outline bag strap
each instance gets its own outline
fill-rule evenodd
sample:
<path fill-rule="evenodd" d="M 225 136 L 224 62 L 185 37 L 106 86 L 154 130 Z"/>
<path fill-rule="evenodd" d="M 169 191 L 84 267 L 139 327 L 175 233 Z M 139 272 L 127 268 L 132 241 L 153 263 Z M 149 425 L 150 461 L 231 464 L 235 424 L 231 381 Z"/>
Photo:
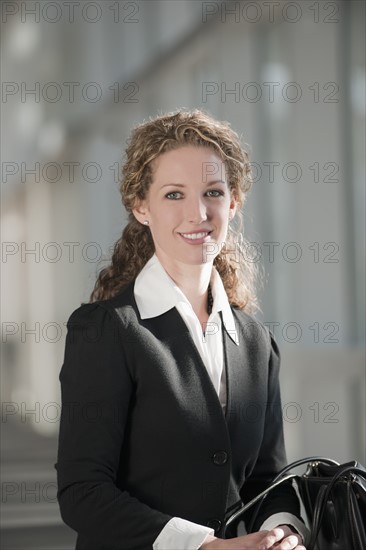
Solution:
<path fill-rule="evenodd" d="M 330 465 L 341 466 L 338 462 L 332 459 L 324 457 L 318 456 L 313 456 L 297 460 L 291 463 L 281 470 L 272 481 L 271 486 L 279 479 L 288 471 L 294 468 L 304 465 L 321 462 Z M 258 504 L 252 516 L 248 530 L 250 532 L 252 531 L 254 523 L 258 515 L 261 506 L 263 502 L 266 495 L 264 495 L 261 500 Z M 298 478 L 300 476 L 294 476 L 294 478 Z M 267 494 L 269 492 L 267 489 Z"/>
<path fill-rule="evenodd" d="M 328 485 L 319 495 L 314 512 L 314 516 L 312 528 L 312 532 L 310 541 L 308 545 L 308 550 L 313 550 L 317 540 L 321 526 L 321 522 L 323 517 L 328 499 L 333 488 L 337 481 L 346 474 L 353 474 L 357 475 L 361 477 L 366 481 L 366 471 L 360 468 L 352 466 L 346 466 L 342 468 L 333 476 Z"/>
<path fill-rule="evenodd" d="M 224 534 L 227 527 L 239 517 L 252 507 L 259 501 L 265 497 L 272 491 L 279 486 L 285 482 L 291 479 L 298 477 L 296 474 L 290 474 L 275 482 L 272 482 L 270 487 L 260 493 L 250 501 L 244 505 L 237 511 L 228 518 L 225 523 L 224 530 Z"/>
<path fill-rule="evenodd" d="M 260 493 L 228 518 L 224 523 L 223 532 L 224 536 L 227 528 L 227 527 L 239 517 L 256 504 L 257 504 L 257 507 L 253 514 L 248 531 L 249 532 L 251 531 L 252 527 L 264 499 L 269 493 L 282 484 L 292 479 L 296 479 L 300 476 L 293 474 L 285 475 L 288 471 L 302 465 L 314 462 L 322 462 L 327 464 L 339 466 L 339 463 L 326 457 L 314 456 L 297 460 L 284 467 L 275 477 L 268 488 Z"/>

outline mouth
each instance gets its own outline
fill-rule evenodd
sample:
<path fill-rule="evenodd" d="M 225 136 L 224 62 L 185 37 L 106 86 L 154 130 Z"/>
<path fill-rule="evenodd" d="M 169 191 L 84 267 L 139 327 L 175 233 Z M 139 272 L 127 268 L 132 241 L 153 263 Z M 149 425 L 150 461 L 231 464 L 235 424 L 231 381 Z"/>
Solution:
<path fill-rule="evenodd" d="M 213 231 L 202 231 L 202 232 L 184 233 L 180 233 L 183 237 L 191 239 L 196 239 L 203 238 L 210 234 Z"/>
<path fill-rule="evenodd" d="M 191 244 L 200 244 L 204 242 L 209 236 L 212 232 L 213 231 L 201 231 L 203 232 L 185 233 L 179 233 L 179 234 L 185 241 L 190 243 Z"/>

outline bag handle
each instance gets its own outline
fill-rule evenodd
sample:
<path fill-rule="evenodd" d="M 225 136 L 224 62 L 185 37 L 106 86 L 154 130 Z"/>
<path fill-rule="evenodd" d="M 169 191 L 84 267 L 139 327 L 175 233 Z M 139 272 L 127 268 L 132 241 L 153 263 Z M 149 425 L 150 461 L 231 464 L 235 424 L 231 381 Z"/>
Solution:
<path fill-rule="evenodd" d="M 265 497 L 273 490 L 288 480 L 293 479 L 299 477 L 295 474 L 291 474 L 286 476 L 279 480 L 272 482 L 270 487 L 260 493 L 250 501 L 233 514 L 225 521 L 224 530 L 225 535 L 226 528 L 240 516 L 253 506 L 259 501 Z"/>
<path fill-rule="evenodd" d="M 312 528 L 312 533 L 310 541 L 308 545 L 308 550 L 313 550 L 321 527 L 321 523 L 330 494 L 335 484 L 340 478 L 346 474 L 355 474 L 361 477 L 366 481 L 366 471 L 358 467 L 352 466 L 346 466 L 341 469 L 333 476 L 325 490 L 323 490 L 319 497 L 314 512 L 314 516 Z"/>
<path fill-rule="evenodd" d="M 327 464 L 339 466 L 339 463 L 329 458 L 317 456 L 303 458 L 289 464 L 280 471 L 271 482 L 270 486 L 244 505 L 236 512 L 230 516 L 224 523 L 223 532 L 224 537 L 227 527 L 234 521 L 257 503 L 258 503 L 257 508 L 253 514 L 248 531 L 251 532 L 252 527 L 264 499 L 269 493 L 283 483 L 299 477 L 295 474 L 284 475 L 290 470 L 299 466 L 312 462 L 322 462 Z"/>
<path fill-rule="evenodd" d="M 338 462 L 332 459 L 326 457 L 316 456 L 308 457 L 292 462 L 281 470 L 274 479 L 272 483 L 275 483 L 278 479 L 282 477 L 284 473 L 294 468 L 311 463 L 316 463 L 321 462 L 329 465 L 340 466 Z M 261 500 L 262 501 L 258 503 L 257 507 L 252 516 L 250 524 L 247 531 L 251 532 L 255 521 L 259 512 L 259 510 L 266 495 L 264 495 Z"/>

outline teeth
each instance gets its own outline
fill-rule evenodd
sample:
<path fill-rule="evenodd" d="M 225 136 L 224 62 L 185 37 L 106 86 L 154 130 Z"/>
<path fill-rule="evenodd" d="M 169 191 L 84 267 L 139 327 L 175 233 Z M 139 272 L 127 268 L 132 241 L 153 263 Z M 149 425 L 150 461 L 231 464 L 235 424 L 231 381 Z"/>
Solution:
<path fill-rule="evenodd" d="M 186 238 L 188 238 L 193 240 L 197 239 L 202 238 L 208 235 L 208 232 L 199 232 L 201 233 L 189 234 L 181 234 Z"/>

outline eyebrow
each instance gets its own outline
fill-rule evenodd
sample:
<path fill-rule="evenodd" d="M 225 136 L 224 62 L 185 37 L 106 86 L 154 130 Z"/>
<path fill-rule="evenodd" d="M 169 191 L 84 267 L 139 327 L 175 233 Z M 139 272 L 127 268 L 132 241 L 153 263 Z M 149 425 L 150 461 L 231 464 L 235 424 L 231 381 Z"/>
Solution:
<path fill-rule="evenodd" d="M 160 189 L 161 189 L 168 186 L 183 187 L 185 187 L 185 184 L 175 183 L 169 183 L 161 186 Z M 207 183 L 207 187 L 214 185 L 218 183 L 222 183 L 222 184 L 226 185 L 226 182 L 222 180 L 215 180 Z"/>

